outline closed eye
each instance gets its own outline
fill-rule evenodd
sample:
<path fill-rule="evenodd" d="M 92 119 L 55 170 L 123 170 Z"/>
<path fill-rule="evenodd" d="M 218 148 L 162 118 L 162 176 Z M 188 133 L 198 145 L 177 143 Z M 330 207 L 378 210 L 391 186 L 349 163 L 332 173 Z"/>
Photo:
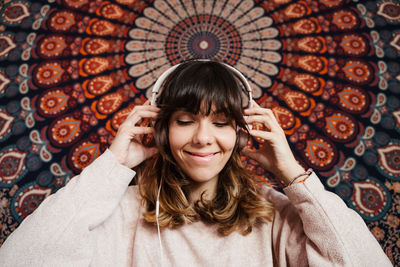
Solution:
<path fill-rule="evenodd" d="M 187 125 L 189 125 L 194 122 L 189 120 L 188 121 L 184 120 L 178 120 L 176 121 L 178 125 L 183 125 L 181 126 Z"/>
<path fill-rule="evenodd" d="M 227 122 L 215 122 L 214 125 L 218 127 L 223 127 L 228 126 L 231 124 Z"/>

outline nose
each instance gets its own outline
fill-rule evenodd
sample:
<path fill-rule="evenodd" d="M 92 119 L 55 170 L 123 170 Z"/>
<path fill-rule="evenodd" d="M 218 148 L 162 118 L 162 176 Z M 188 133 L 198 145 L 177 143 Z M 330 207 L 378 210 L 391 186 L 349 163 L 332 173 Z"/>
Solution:
<path fill-rule="evenodd" d="M 207 121 L 201 121 L 198 123 L 198 127 L 195 128 L 193 135 L 193 143 L 198 145 L 202 145 L 202 146 L 211 144 L 215 141 L 215 137 L 213 133 L 212 127 L 212 123 Z"/>

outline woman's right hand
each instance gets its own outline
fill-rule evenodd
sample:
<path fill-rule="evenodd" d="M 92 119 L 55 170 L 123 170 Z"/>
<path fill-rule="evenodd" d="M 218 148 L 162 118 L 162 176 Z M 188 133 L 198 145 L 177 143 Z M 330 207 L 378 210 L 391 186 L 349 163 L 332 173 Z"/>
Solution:
<path fill-rule="evenodd" d="M 143 105 L 135 106 L 131 112 L 120 126 L 116 135 L 109 149 L 114 155 L 117 158 L 118 162 L 130 168 L 135 167 L 158 152 L 157 147 L 145 147 L 141 142 L 141 138 L 140 137 L 146 134 L 154 134 L 154 127 L 140 126 L 139 124 L 145 119 L 155 120 L 160 109 L 157 107 L 149 105 L 149 100 Z"/>

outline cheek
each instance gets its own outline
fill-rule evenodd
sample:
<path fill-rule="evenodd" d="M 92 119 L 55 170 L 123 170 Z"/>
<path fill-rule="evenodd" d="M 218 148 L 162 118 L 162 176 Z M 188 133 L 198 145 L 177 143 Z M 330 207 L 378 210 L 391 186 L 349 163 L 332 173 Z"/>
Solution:
<path fill-rule="evenodd" d="M 170 127 L 169 129 L 169 133 L 168 135 L 170 147 L 172 151 L 181 147 L 186 143 L 188 138 L 188 132 L 181 129 L 177 129 L 176 127 Z"/>
<path fill-rule="evenodd" d="M 233 150 L 236 144 L 236 131 L 233 129 L 231 129 L 219 135 L 219 143 L 222 148 L 226 151 Z"/>

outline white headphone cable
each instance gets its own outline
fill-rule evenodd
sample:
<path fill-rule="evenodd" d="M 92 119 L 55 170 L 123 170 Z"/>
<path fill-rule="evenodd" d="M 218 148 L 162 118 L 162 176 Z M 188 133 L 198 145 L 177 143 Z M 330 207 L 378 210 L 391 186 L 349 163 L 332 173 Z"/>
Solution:
<path fill-rule="evenodd" d="M 160 184 L 158 190 L 157 198 L 156 203 L 156 218 L 157 228 L 159 243 L 160 254 L 161 258 L 160 263 L 161 261 L 161 267 L 163 266 L 163 258 L 164 260 L 163 251 L 162 242 L 161 238 L 159 222 L 159 201 L 161 188 L 162 182 L 163 181 L 161 177 Z"/>

